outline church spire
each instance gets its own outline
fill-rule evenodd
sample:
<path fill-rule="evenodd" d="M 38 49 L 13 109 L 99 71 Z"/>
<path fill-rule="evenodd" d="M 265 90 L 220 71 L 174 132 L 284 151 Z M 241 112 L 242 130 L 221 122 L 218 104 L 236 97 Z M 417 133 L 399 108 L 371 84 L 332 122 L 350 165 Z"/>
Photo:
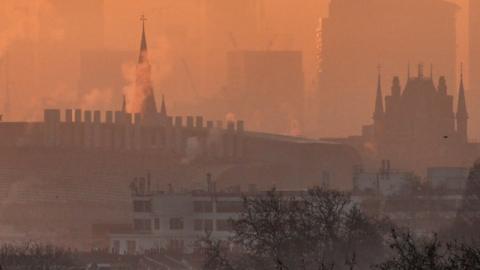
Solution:
<path fill-rule="evenodd" d="M 463 78 L 463 65 L 462 63 L 461 71 L 460 82 L 458 99 L 457 114 L 457 118 L 460 117 L 464 117 L 462 118 L 468 119 L 468 115 L 466 103 L 465 92 Z"/>
<path fill-rule="evenodd" d="M 146 122 L 155 122 L 158 116 L 153 86 L 151 79 L 151 66 L 148 60 L 147 49 L 147 44 L 145 26 L 146 17 L 143 14 L 140 19 L 142 22 L 142 34 L 140 48 L 139 60 L 137 66 L 135 97 L 141 101 L 141 107 L 136 111 L 142 113 L 142 119 Z"/>
<path fill-rule="evenodd" d="M 167 116 L 167 111 L 166 107 L 165 98 L 163 94 L 162 95 L 162 100 L 160 113 L 163 117 Z"/>
<path fill-rule="evenodd" d="M 143 14 L 140 19 L 142 22 L 142 34 L 141 41 L 139 58 L 138 62 L 139 64 L 144 63 L 148 63 L 148 56 L 147 54 L 148 50 L 146 38 L 145 27 L 145 21 L 147 20 L 145 16 Z"/>
<path fill-rule="evenodd" d="M 462 62 L 461 69 L 460 84 L 459 89 L 458 100 L 456 117 L 457 125 L 457 132 L 461 140 L 465 142 L 467 141 L 468 125 L 468 115 L 466 103 L 465 92 L 463 80 L 463 64 Z"/>
<path fill-rule="evenodd" d="M 381 85 L 381 78 L 380 65 L 378 68 L 378 74 L 377 89 L 376 94 L 375 109 L 373 117 L 375 121 L 383 119 L 384 114 L 383 97 Z"/>

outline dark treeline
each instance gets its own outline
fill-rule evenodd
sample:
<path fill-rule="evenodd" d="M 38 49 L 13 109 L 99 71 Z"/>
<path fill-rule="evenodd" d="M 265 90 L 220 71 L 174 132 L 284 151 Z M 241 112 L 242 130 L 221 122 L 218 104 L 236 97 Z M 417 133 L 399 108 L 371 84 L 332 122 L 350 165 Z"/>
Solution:
<path fill-rule="evenodd" d="M 120 256 L 113 254 L 109 254 L 108 251 L 98 251 L 82 252 L 75 250 L 30 241 L 20 244 L 4 244 L 0 246 L 0 270 L 10 269 L 21 270 L 52 270 L 75 269 L 79 270 L 84 269 L 97 269 L 97 264 L 107 262 L 116 269 L 122 269 L 126 270 L 135 269 L 147 269 L 145 264 L 141 264 L 141 256 Z"/>
<path fill-rule="evenodd" d="M 264 195 L 245 197 L 243 211 L 238 220 L 231 220 L 234 237 L 228 242 L 220 242 L 209 236 L 202 241 L 206 254 L 204 269 L 209 270 L 263 269 L 288 270 L 296 270 L 376 269 L 380 270 L 413 269 L 445 270 L 468 269 L 480 269 L 480 233 L 478 229 L 480 225 L 480 161 L 471 169 L 463 201 L 453 225 L 447 230 L 439 233 L 433 232 L 427 236 L 414 235 L 405 228 L 397 228 L 387 220 L 380 220 L 367 216 L 352 203 L 349 194 L 320 188 L 313 188 L 307 192 L 289 196 L 273 190 Z"/>

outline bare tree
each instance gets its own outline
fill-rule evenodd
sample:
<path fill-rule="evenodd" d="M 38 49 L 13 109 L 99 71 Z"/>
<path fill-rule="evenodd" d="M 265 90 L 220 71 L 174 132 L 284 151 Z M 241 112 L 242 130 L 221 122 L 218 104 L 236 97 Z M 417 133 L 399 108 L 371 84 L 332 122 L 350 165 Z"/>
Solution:
<path fill-rule="evenodd" d="M 231 240 L 240 252 L 230 253 L 221 252 L 221 246 L 210 243 L 211 252 L 207 258 L 206 269 L 274 269 L 278 270 L 301 269 L 330 269 L 347 267 L 353 269 L 357 264 L 357 259 L 361 258 L 368 262 L 366 255 L 371 257 L 381 254 L 383 242 L 383 223 L 375 221 L 367 217 L 352 205 L 348 194 L 342 192 L 327 190 L 320 188 L 313 188 L 307 192 L 287 195 L 275 190 L 257 196 L 245 197 L 244 202 L 244 209 L 237 220 L 233 221 L 234 236 Z M 243 268 L 237 268 L 240 263 Z"/>
<path fill-rule="evenodd" d="M 459 243 L 455 241 L 442 243 L 436 235 L 427 239 L 416 239 L 410 232 L 403 232 L 399 233 L 392 231 L 391 243 L 390 247 L 392 251 L 390 257 L 373 268 L 380 270 L 402 270 L 406 269 L 425 270 L 457 270 L 480 269 L 480 249 L 475 245 L 468 245 L 464 243 Z"/>

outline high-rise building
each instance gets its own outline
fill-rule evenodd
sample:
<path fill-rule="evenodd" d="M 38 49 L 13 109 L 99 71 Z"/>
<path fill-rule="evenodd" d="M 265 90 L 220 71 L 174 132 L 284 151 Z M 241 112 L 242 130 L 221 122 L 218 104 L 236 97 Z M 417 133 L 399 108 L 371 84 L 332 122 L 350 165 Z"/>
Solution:
<path fill-rule="evenodd" d="M 227 61 L 227 87 L 224 92 L 228 110 L 239 118 L 249 122 L 249 128 L 253 130 L 293 135 L 301 135 L 303 127 L 304 79 L 302 53 L 298 51 L 233 51 L 228 54 Z"/>
<path fill-rule="evenodd" d="M 319 127 L 330 127 L 320 129 L 319 136 L 344 136 L 353 134 L 363 122 L 367 121 L 371 116 L 369 109 L 373 106 L 373 93 L 368 90 L 374 87 L 369 77 L 379 63 L 383 66 L 383 73 L 389 77 L 402 72 L 406 73 L 408 63 L 420 62 L 427 64 L 434 63 L 434 74 L 449 77 L 449 88 L 453 88 L 456 81 L 456 31 L 455 14 L 457 6 L 446 1 L 430 0 L 331 0 L 329 17 L 322 19 L 319 85 L 318 92 L 318 103 Z"/>
<path fill-rule="evenodd" d="M 470 0 L 469 3 L 469 47 L 469 86 L 471 99 L 476 101 L 480 100 L 480 33 L 479 29 L 480 25 L 480 0 Z M 472 115 L 477 122 L 479 118 L 476 116 L 480 115 L 480 109 L 477 108 L 480 106 L 469 106 L 472 110 Z M 476 135 L 480 129 L 480 125 L 473 125 Z"/>
<path fill-rule="evenodd" d="M 203 0 L 201 7 L 201 18 L 203 27 L 202 32 L 202 42 L 200 45 L 202 49 L 202 56 L 199 80 L 200 87 L 205 92 L 217 92 L 223 85 L 224 82 L 218 78 L 225 78 L 225 55 L 228 51 L 235 50 L 249 50 L 258 49 L 260 37 L 262 16 L 262 4 L 263 0 L 248 0 L 236 1 L 214 0 Z"/>

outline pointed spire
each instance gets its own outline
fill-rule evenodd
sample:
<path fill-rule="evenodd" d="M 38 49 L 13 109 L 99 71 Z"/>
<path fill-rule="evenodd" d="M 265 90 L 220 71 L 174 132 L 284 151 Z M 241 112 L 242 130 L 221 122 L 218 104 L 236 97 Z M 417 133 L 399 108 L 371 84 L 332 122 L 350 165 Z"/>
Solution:
<path fill-rule="evenodd" d="M 142 33 L 140 49 L 140 53 L 138 63 L 141 63 L 148 62 L 148 59 L 147 54 L 148 48 L 146 39 L 145 26 L 146 17 L 142 14 L 141 18 L 140 19 L 142 22 Z"/>
<path fill-rule="evenodd" d="M 457 110 L 457 118 L 466 119 L 468 118 L 468 115 L 466 103 L 465 92 L 463 80 L 463 62 L 461 65 L 461 71 L 460 82 L 458 99 Z"/>
<path fill-rule="evenodd" d="M 376 98 L 374 115 L 373 116 L 374 120 L 378 120 L 382 119 L 384 115 L 383 98 L 381 84 L 381 67 L 379 64 L 378 69 L 378 78 L 377 85 Z"/>
<path fill-rule="evenodd" d="M 167 111 L 166 107 L 165 98 L 163 94 L 162 95 L 162 100 L 160 114 L 163 116 L 167 116 Z"/>
<path fill-rule="evenodd" d="M 139 57 L 139 61 L 137 65 L 136 89 L 135 90 L 142 99 L 139 111 L 142 115 L 143 121 L 148 122 L 154 122 L 157 117 L 157 110 L 153 86 L 151 79 L 151 66 L 148 60 L 147 51 L 147 44 L 145 30 L 145 23 L 146 19 L 144 15 L 141 16 L 142 26 L 142 34 L 140 50 Z"/>

